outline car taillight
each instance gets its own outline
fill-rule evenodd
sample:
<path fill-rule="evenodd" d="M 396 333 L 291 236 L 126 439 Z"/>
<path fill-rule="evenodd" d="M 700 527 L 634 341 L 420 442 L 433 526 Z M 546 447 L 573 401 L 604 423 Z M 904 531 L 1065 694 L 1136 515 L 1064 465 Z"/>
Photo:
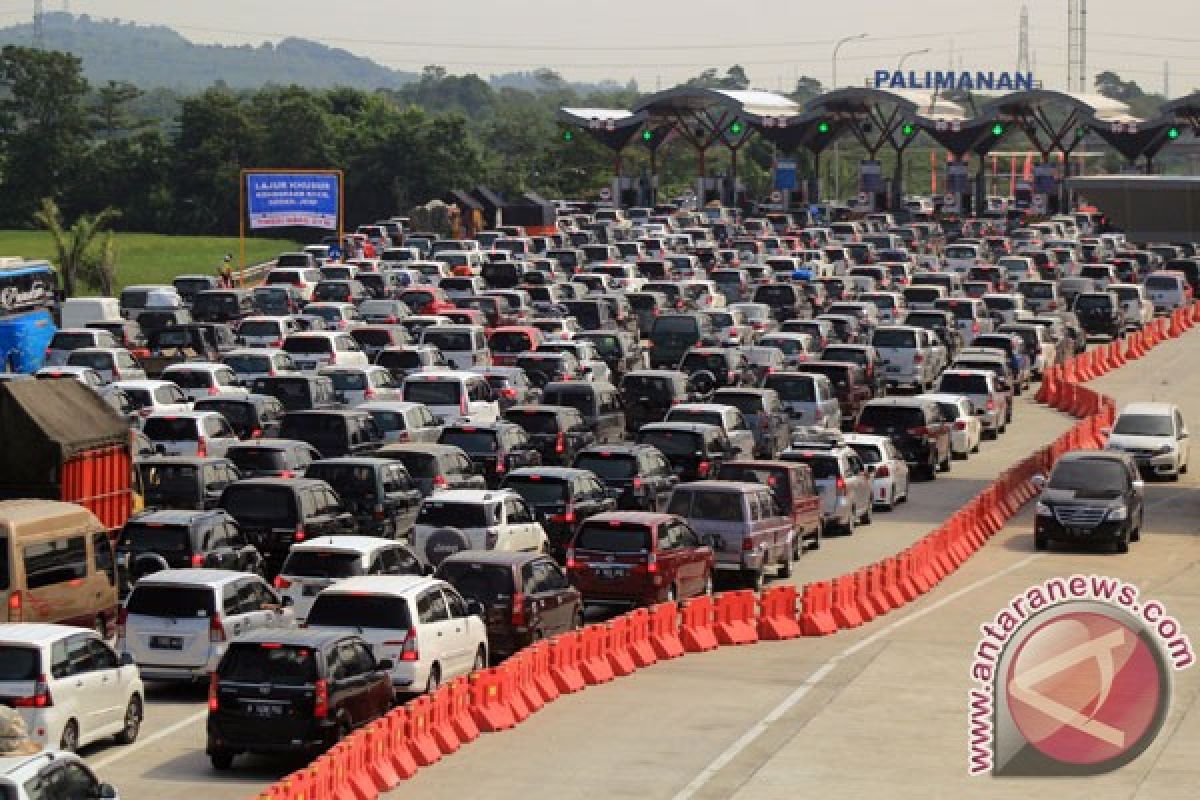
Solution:
<path fill-rule="evenodd" d="M 986 409 L 989 411 L 995 411 L 995 402 L 993 399 L 989 398 L 986 405 Z"/>
<path fill-rule="evenodd" d="M 372 388 L 367 388 L 364 393 L 365 399 L 369 400 L 373 399 L 377 396 L 377 392 Z"/>
<path fill-rule="evenodd" d="M 924 355 L 920 353 L 914 354 L 914 363 L 918 364 L 923 363 L 924 359 Z"/>
<path fill-rule="evenodd" d="M 705 459 L 698 464 L 697 472 L 698 476 L 702 478 L 707 477 L 711 467 L 711 463 Z"/>
<path fill-rule="evenodd" d="M 250 434 L 250 438 L 261 438 L 263 434 L 263 430 L 259 428 L 253 428 Z"/>
<path fill-rule="evenodd" d="M 565 453 L 566 446 L 565 433 L 560 431 L 556 436 L 555 447 L 555 451 L 557 454 L 561 454 Z"/>
<path fill-rule="evenodd" d="M 981 329 L 980 325 L 979 325 L 978 321 L 974 321 L 972 325 L 972 332 L 975 334 L 979 334 Z"/>
<path fill-rule="evenodd" d="M 924 426 L 919 427 L 911 428 L 907 430 L 907 434 L 915 436 L 925 436 L 929 434 L 929 428 Z"/>
<path fill-rule="evenodd" d="M 200 568 L 204 566 L 205 556 L 201 554 L 192 554 L 190 561 L 191 566 L 195 568 Z"/>
<path fill-rule="evenodd" d="M 276 589 L 283 590 L 289 589 L 292 585 L 291 582 L 282 576 L 276 576 L 273 583 Z"/>
<path fill-rule="evenodd" d="M 306 533 L 302 523 L 298 523 L 294 529 L 293 540 L 296 542 L 303 542 L 306 538 Z"/>
<path fill-rule="evenodd" d="M 884 464 L 880 464 L 876 469 L 875 473 L 875 477 L 890 477 L 890 468 Z"/>
<path fill-rule="evenodd" d="M 645 566 L 646 570 L 650 574 L 656 574 L 658 571 L 657 557 L 655 553 L 650 553 L 647 558 L 647 561 Z"/>
<path fill-rule="evenodd" d="M 868 425 L 859 423 L 856 427 L 856 432 L 861 433 L 869 434 L 874 432 L 873 426 Z"/>
<path fill-rule="evenodd" d="M 331 352 L 327 363 L 332 364 L 337 364 L 337 356 L 336 352 Z"/>
<path fill-rule="evenodd" d="M 8 612 L 9 622 L 23 622 L 23 593 L 20 591 L 14 591 L 9 595 L 8 602 Z"/>
<path fill-rule="evenodd" d="M 419 660 L 419 650 L 417 636 L 417 632 L 415 628 L 410 628 L 407 633 L 401 653 L 400 660 L 406 662 L 414 662 Z"/>
<path fill-rule="evenodd" d="M 205 437 L 199 437 L 197 444 L 197 457 L 207 457 L 207 442 Z"/>
<path fill-rule="evenodd" d="M 962 420 L 955 421 L 954 428 L 955 430 L 959 430 L 961 431 L 966 430 L 967 426 L 966 421 Z"/>
<path fill-rule="evenodd" d="M 749 537 L 744 537 L 742 543 L 742 551 L 750 551 L 754 549 L 754 545 L 753 540 Z"/>
<path fill-rule="evenodd" d="M 210 386 L 207 391 L 208 395 L 214 396 L 219 394 L 219 389 L 215 386 Z"/>
<path fill-rule="evenodd" d="M 505 387 L 500 390 L 499 393 L 500 396 L 507 399 L 515 399 L 517 395 L 516 389 L 511 387 Z"/>
<path fill-rule="evenodd" d="M 209 626 L 209 635 L 211 643 L 217 643 L 226 641 L 226 635 L 220 615 L 216 614 L 210 617 Z"/>
<path fill-rule="evenodd" d="M 116 639 L 125 639 L 128 611 L 123 607 L 118 610 L 116 624 Z"/>
<path fill-rule="evenodd" d="M 282 339 L 273 339 L 268 344 L 269 347 L 282 347 Z"/>
<path fill-rule="evenodd" d="M 836 492 L 840 495 L 844 495 L 847 489 L 847 485 L 845 480 L 843 476 L 838 476 L 835 484 Z"/>
<path fill-rule="evenodd" d="M 325 679 L 319 679 L 315 682 L 314 701 L 314 708 L 313 713 L 315 718 L 320 719 L 324 719 L 328 716 L 329 710 L 329 701 L 328 684 Z"/>
<path fill-rule="evenodd" d="M 216 713 L 219 709 L 219 681 L 216 671 L 210 673 L 210 679 L 207 702 L 209 713 Z"/>
<path fill-rule="evenodd" d="M 432 485 L 437 488 L 445 488 L 448 484 L 446 478 L 442 475 L 437 475 L 433 477 Z"/>
<path fill-rule="evenodd" d="M 115 367 L 112 370 L 112 381 L 118 381 L 122 379 L 122 374 L 119 368 Z"/>
<path fill-rule="evenodd" d="M 1050 302 L 1047 307 L 1048 309 L 1052 311 L 1057 309 L 1057 303 L 1055 302 Z"/>
<path fill-rule="evenodd" d="M 526 623 L 525 597 L 522 593 L 518 592 L 513 594 L 512 599 L 511 624 L 516 627 L 524 627 Z"/>

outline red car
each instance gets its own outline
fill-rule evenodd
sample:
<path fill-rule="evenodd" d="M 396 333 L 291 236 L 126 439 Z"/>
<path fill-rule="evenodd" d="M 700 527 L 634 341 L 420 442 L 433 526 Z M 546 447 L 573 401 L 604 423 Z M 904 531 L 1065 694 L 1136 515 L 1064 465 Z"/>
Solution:
<path fill-rule="evenodd" d="M 492 351 L 495 365 L 500 366 L 515 366 L 518 354 L 537 350 L 545 339 L 543 332 L 534 326 L 504 326 L 492 330 L 489 336 L 489 345 Z"/>
<path fill-rule="evenodd" d="M 398 299 L 404 302 L 416 315 L 434 315 L 446 311 L 455 311 L 457 307 L 440 288 L 424 286 L 423 287 L 407 289 L 400 293 Z"/>
<path fill-rule="evenodd" d="M 714 549 L 680 517 L 665 513 L 625 511 L 596 514 L 584 520 L 577 531 L 567 552 L 566 566 L 570 580 L 582 593 L 585 605 L 612 606 L 642 606 L 711 593 L 715 563 Z"/>

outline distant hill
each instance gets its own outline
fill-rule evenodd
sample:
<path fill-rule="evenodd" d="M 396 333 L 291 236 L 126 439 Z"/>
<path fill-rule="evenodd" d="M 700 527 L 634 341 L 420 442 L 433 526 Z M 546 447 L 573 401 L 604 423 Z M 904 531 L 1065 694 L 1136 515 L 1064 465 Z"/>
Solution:
<path fill-rule="evenodd" d="M 197 45 L 170 28 L 59 13 L 44 14 L 45 47 L 70 52 L 81 58 L 87 78 L 95 85 L 112 80 L 127 81 L 145 89 L 160 87 L 186 91 L 201 90 L 219 80 L 234 88 L 256 88 L 268 84 L 298 84 L 314 88 L 346 86 L 364 89 L 397 88 L 416 79 L 416 74 L 393 70 L 342 49 L 333 48 L 309 40 L 294 38 L 253 46 Z M 0 29 L 0 44 L 31 45 L 33 32 L 31 22 Z"/>

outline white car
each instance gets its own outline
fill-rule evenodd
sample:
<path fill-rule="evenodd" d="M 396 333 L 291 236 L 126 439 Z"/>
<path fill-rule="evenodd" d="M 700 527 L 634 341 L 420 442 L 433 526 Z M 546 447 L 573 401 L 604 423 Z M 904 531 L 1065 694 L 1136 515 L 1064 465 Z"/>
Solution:
<path fill-rule="evenodd" d="M 144 688 L 137 668 L 130 659 L 121 659 L 96 632 L 89 629 L 55 624 L 13 623 L 0 625 L 0 694 L 21 716 L 31 739 L 42 746 L 71 751 L 109 737 L 115 737 L 120 744 L 131 744 L 137 739 L 144 713 Z"/>
<path fill-rule="evenodd" d="M 163 570 L 141 578 L 134 586 L 119 613 L 117 631 L 117 651 L 133 657 L 143 678 L 153 680 L 194 680 L 203 678 L 215 669 L 230 640 L 253 630 L 295 627 L 294 613 L 261 577 L 247 573 L 218 569 L 188 568 Z"/>
<path fill-rule="evenodd" d="M 952 457 L 958 459 L 966 459 L 970 453 L 978 452 L 982 436 L 983 422 L 981 416 L 976 413 L 971 399 L 967 396 L 947 393 L 931 393 L 923 396 L 936 402 L 943 415 L 951 425 L 951 449 Z"/>
<path fill-rule="evenodd" d="M 141 429 L 160 455 L 185 456 L 224 456 L 228 449 L 240 441 L 227 420 L 221 413 L 210 411 L 190 411 L 181 413 L 152 413 L 145 418 Z"/>
<path fill-rule="evenodd" d="M 61 366 L 66 364 L 70 353 L 77 349 L 88 348 L 115 348 L 119 346 L 114 336 L 109 331 L 87 328 L 63 328 L 55 332 L 48 344 L 43 362 L 45 366 Z"/>
<path fill-rule="evenodd" d="M 144 418 L 154 413 L 175 414 L 192 411 L 192 402 L 178 385 L 168 380 L 130 380 L 114 382 L 113 386 L 121 389 L 126 393 L 137 408 L 137 414 Z"/>
<path fill-rule="evenodd" d="M 283 348 L 301 370 L 312 372 L 323 366 L 369 366 L 369 359 L 356 340 L 347 333 L 326 331 L 311 331 L 289 335 L 284 341 Z"/>
<path fill-rule="evenodd" d="M 348 578 L 375 575 L 423 575 L 423 566 L 407 547 L 394 540 L 378 537 L 350 535 L 322 536 L 293 544 L 273 584 L 283 598 L 290 598 L 297 622 L 304 623 L 316 597 L 322 590 Z"/>
<path fill-rule="evenodd" d="M 188 398 L 194 402 L 209 396 L 223 395 L 244 397 L 250 393 L 248 389 L 241 386 L 238 376 L 231 367 L 223 363 L 190 362 L 170 365 L 162 371 L 162 380 L 171 381 L 180 387 Z"/>
<path fill-rule="evenodd" d="M 429 409 L 422 404 L 405 402 L 376 401 L 359 404 L 358 409 L 369 412 L 383 433 L 385 443 L 418 442 L 437 443 L 444 427 L 438 424 Z"/>
<path fill-rule="evenodd" d="M 331 366 L 318 369 L 318 374 L 330 377 L 333 383 L 335 397 L 342 404 L 353 407 L 372 401 L 399 401 L 402 395 L 402 391 L 389 369 L 381 366 Z"/>
<path fill-rule="evenodd" d="M 440 424 L 450 423 L 462 420 L 470 424 L 482 425 L 491 424 L 499 419 L 499 406 L 488 383 L 482 375 L 462 371 L 439 370 L 418 372 L 405 377 L 402 389 L 402 401 L 425 404 Z"/>
<path fill-rule="evenodd" d="M 455 589 L 444 581 L 422 576 L 366 576 L 350 578 L 322 591 L 317 597 L 308 615 L 307 628 L 357 633 L 371 646 L 377 660 L 390 659 L 394 664 L 392 674 L 393 685 L 405 692 L 431 692 L 444 682 L 488 666 L 487 630 L 481 617 L 482 608 L 473 603 L 469 605 Z"/>
<path fill-rule="evenodd" d="M 299 374 L 301 371 L 288 353 L 280 349 L 264 348 L 241 348 L 221 355 L 222 362 L 231 369 L 243 385 L 250 385 L 254 379 L 284 374 Z"/>
<path fill-rule="evenodd" d="M 1164 475 L 1175 481 L 1188 470 L 1190 461 L 1189 433 L 1178 406 L 1165 403 L 1133 403 L 1125 406 L 1117 417 L 1106 442 L 1105 449 L 1126 452 L 1132 455 L 1140 470 L 1157 475 Z"/>
<path fill-rule="evenodd" d="M 435 567 L 448 555 L 464 550 L 482 550 L 547 552 L 549 547 L 547 535 L 526 501 L 513 490 L 495 490 L 457 489 L 445 491 L 424 499 L 418 511 L 412 537 L 412 547 L 418 557 Z"/>
<path fill-rule="evenodd" d="M 147 377 L 144 370 L 128 350 L 118 347 L 116 348 L 81 348 L 73 351 L 67 356 L 66 365 L 88 367 L 97 371 L 106 382 L 129 379 L 143 379 Z"/>
<path fill-rule="evenodd" d="M 299 331 L 295 322 L 291 317 L 269 316 L 252 316 L 244 318 L 238 327 L 236 337 L 239 342 L 247 347 L 277 348 L 281 346 L 286 336 Z"/>
<path fill-rule="evenodd" d="M 100 798 L 106 800 L 119 800 L 120 795 L 114 787 L 109 784 L 100 782 L 95 773 L 80 757 L 70 752 L 57 750 L 44 750 L 33 754 L 11 755 L 0 756 L 0 796 L 8 800 L 43 800 L 49 796 L 62 797 Z M 48 786 L 58 787 L 78 793 L 48 795 L 44 790 Z"/>
<path fill-rule="evenodd" d="M 891 511 L 898 502 L 906 502 L 909 498 L 910 481 L 908 465 L 888 436 L 850 433 L 843 436 L 845 444 L 856 452 L 866 469 L 871 480 L 873 507 Z"/>

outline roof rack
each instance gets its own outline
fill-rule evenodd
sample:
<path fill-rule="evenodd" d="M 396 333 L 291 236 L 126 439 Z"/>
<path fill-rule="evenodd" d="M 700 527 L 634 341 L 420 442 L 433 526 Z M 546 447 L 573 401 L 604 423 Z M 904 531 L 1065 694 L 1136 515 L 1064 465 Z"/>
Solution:
<path fill-rule="evenodd" d="M 840 431 L 814 426 L 797 426 L 792 429 L 791 442 L 792 447 L 801 447 L 811 449 L 833 449 L 845 446 L 845 440 L 843 435 Z"/>

